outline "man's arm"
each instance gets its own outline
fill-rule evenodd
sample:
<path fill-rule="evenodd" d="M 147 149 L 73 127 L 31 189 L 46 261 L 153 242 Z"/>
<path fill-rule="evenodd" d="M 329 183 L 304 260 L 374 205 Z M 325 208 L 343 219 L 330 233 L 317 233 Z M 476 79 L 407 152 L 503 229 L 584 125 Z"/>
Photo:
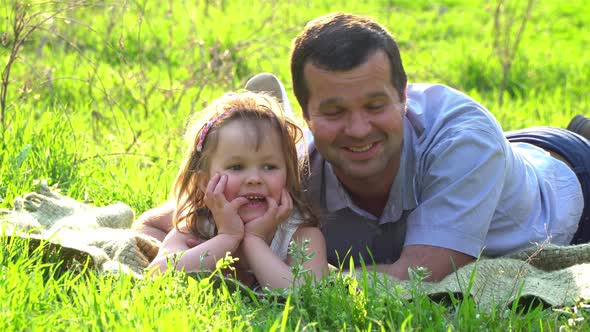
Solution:
<path fill-rule="evenodd" d="M 496 210 L 499 205 L 508 170 L 507 152 L 502 133 L 496 130 L 491 122 L 481 121 L 465 128 L 449 130 L 441 137 L 426 156 L 418 174 L 421 183 L 420 194 L 421 201 L 408 217 L 405 239 L 405 245 L 398 261 L 383 269 L 384 272 L 401 279 L 408 279 L 408 268 L 424 267 L 430 271 L 429 281 L 441 280 L 458 268 L 472 261 L 480 254 Z"/>
<path fill-rule="evenodd" d="M 167 234 L 172 230 L 173 226 L 172 220 L 175 209 L 175 202 L 171 200 L 160 206 L 148 210 L 139 216 L 138 218 L 133 224 L 132 228 L 144 234 L 149 235 L 161 241 L 163 241 Z"/>
<path fill-rule="evenodd" d="M 405 280 L 409 279 L 408 268 L 425 267 L 429 272 L 429 276 L 425 279 L 428 281 L 439 281 L 457 269 L 473 261 L 474 257 L 457 251 L 440 247 L 421 245 L 410 245 L 403 248 L 400 258 L 394 264 L 383 264 L 377 266 L 377 271 L 382 272 L 395 277 L 401 280 Z"/>

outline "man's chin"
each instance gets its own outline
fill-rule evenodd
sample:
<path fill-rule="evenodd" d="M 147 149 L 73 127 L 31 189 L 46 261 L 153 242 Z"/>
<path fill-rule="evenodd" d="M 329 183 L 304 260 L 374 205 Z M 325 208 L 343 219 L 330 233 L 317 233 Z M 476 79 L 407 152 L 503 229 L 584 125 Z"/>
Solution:
<path fill-rule="evenodd" d="M 384 180 L 393 168 L 392 158 L 388 161 L 381 156 L 379 156 L 366 160 L 358 161 L 360 160 L 352 160 L 341 155 L 333 162 L 331 162 L 332 168 L 339 179 L 346 181 L 346 179 L 353 181 Z"/>
<path fill-rule="evenodd" d="M 365 163 L 361 163 L 347 160 L 340 164 L 344 167 L 342 167 L 333 165 L 333 168 L 336 174 L 339 179 L 345 178 L 353 180 L 365 180 L 370 178 L 383 176 L 385 170 L 384 167 L 379 167 L 373 163 L 369 162 Z"/>

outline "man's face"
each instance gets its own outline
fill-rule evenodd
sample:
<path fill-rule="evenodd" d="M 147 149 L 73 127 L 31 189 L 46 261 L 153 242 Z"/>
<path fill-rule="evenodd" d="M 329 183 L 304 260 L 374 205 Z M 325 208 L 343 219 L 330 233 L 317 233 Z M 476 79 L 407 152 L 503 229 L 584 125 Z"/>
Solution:
<path fill-rule="evenodd" d="M 313 134 L 315 146 L 324 158 L 330 162 L 337 176 L 345 185 L 351 181 L 376 180 L 393 180 L 399 161 L 403 135 L 403 116 L 405 107 L 390 80 L 390 67 L 388 59 L 384 51 L 379 50 L 369 56 L 366 62 L 348 71 L 327 71 L 307 62 L 304 68 L 304 76 L 310 93 L 307 107 L 308 113 L 307 124 Z"/>

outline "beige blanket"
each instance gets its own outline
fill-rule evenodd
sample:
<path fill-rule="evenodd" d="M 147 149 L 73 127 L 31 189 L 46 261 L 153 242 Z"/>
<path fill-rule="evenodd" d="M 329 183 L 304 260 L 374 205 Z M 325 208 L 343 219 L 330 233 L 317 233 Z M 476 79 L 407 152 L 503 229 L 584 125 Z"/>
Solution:
<path fill-rule="evenodd" d="M 47 250 L 57 251 L 59 248 L 67 266 L 77 262 L 84 263 L 90 258 L 89 264 L 100 272 L 109 273 L 130 273 L 137 277 L 143 277 L 145 269 L 157 254 L 161 243 L 150 236 L 143 235 L 130 228 L 135 216 L 133 210 L 125 204 L 119 203 L 103 207 L 94 207 L 64 196 L 49 188 L 46 182 L 42 182 L 37 193 L 30 193 L 16 199 L 13 210 L 0 210 L 0 227 L 3 236 L 14 236 L 31 239 L 30 245 L 32 250 L 43 242 L 47 243 Z"/>
<path fill-rule="evenodd" d="M 480 307 L 489 309 L 495 306 L 511 307 L 518 298 L 518 305 L 526 306 L 532 303 L 540 303 L 547 307 L 555 307 L 572 306 L 584 299 L 590 299 L 590 244 L 586 244 L 574 246 L 557 246 L 549 244 L 542 244 L 507 256 L 496 258 L 482 258 L 457 270 L 439 282 L 434 283 L 430 282 L 402 281 L 379 276 L 378 284 L 386 290 L 392 290 L 391 284 L 400 284 L 405 291 L 404 297 L 408 298 L 423 294 L 436 301 L 449 300 L 451 295 L 458 299 L 470 295 Z"/>
<path fill-rule="evenodd" d="M 29 193 L 16 200 L 14 209 L 1 211 L 0 220 L 4 236 L 16 236 L 32 239 L 32 246 L 38 246 L 41 241 L 49 242 L 48 250 L 61 248 L 61 254 L 67 264 L 89 258 L 91 265 L 101 272 L 130 273 L 140 278 L 144 275 L 146 267 L 158 252 L 160 242 L 130 229 L 134 216 L 133 212 L 127 205 L 120 203 L 104 207 L 91 206 L 62 195 L 42 183 L 37 193 Z M 491 259 L 485 258 L 463 267 L 440 282 L 434 283 L 405 281 L 401 282 L 379 275 L 379 285 L 385 287 L 384 291 L 392 291 L 392 282 L 402 286 L 409 297 L 416 295 L 416 285 L 419 290 L 418 294 L 425 294 L 437 300 L 453 294 L 458 297 L 471 296 L 481 307 L 490 307 L 494 305 L 511 305 L 518 295 L 521 302 L 541 301 L 548 306 L 567 306 L 576 304 L 581 299 L 590 299 L 590 245 L 584 245 L 561 247 L 545 244 L 504 257 Z"/>

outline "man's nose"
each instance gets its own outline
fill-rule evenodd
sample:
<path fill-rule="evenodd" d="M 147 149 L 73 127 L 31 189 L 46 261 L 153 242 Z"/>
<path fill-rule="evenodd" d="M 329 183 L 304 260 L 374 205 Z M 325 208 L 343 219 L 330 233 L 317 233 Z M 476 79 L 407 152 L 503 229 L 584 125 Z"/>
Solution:
<path fill-rule="evenodd" d="M 360 110 L 356 110 L 349 113 L 346 120 L 346 125 L 344 130 L 346 135 L 352 137 L 361 138 L 365 137 L 370 133 L 371 129 L 371 125 L 369 117 L 364 111 Z"/>

